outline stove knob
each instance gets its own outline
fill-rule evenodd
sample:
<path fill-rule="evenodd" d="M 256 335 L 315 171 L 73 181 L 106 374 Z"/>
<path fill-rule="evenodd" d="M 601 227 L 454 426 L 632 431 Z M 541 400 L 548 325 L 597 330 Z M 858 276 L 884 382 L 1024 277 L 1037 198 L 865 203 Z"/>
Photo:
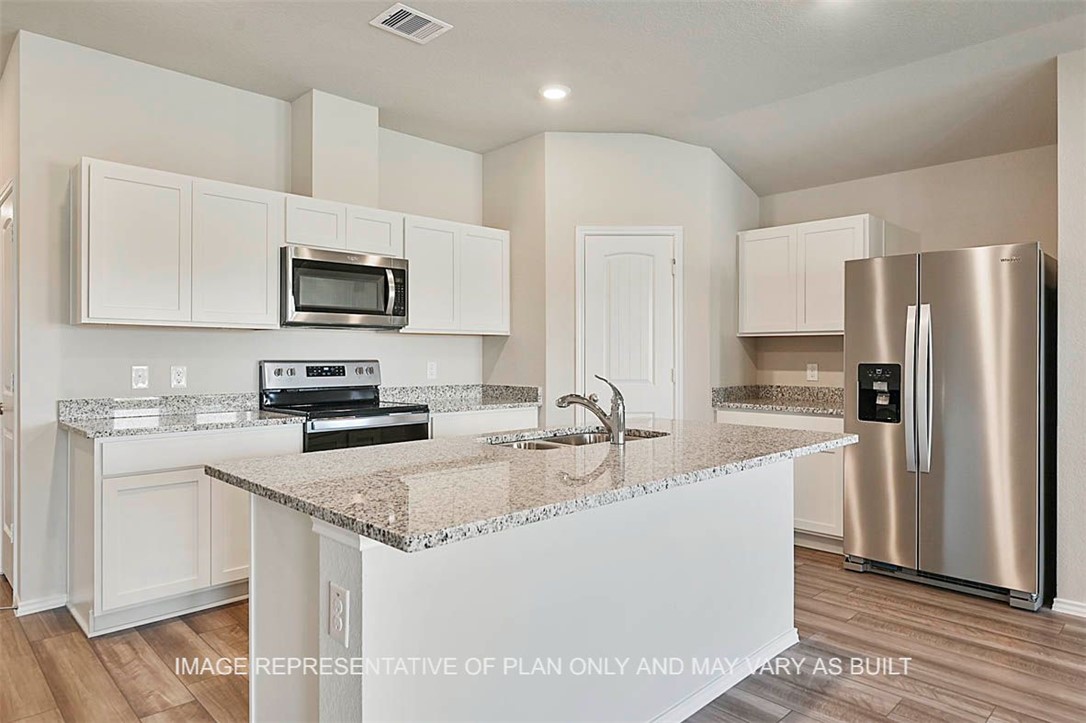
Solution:
<path fill-rule="evenodd" d="M 371 375 L 374 374 L 374 368 L 373 366 L 369 366 L 368 368 L 367 366 L 367 373 Z"/>
<path fill-rule="evenodd" d="M 275 368 L 273 372 L 274 376 L 278 377 L 282 376 L 283 372 L 283 368 Z"/>
<path fill-rule="evenodd" d="M 356 375 L 363 375 L 367 372 L 366 371 L 365 367 L 359 366 L 354 369 Z"/>
<path fill-rule="evenodd" d="M 295 376 L 296 372 L 297 371 L 293 368 L 288 368 L 286 371 L 287 376 Z"/>

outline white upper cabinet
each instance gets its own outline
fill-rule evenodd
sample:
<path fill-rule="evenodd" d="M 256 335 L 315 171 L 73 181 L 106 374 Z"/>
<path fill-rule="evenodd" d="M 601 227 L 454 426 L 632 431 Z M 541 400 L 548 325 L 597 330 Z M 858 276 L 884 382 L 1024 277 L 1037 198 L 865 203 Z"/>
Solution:
<path fill-rule="evenodd" d="M 82 267 L 76 271 L 84 281 L 79 290 L 84 319 L 144 322 L 173 322 L 189 320 L 191 312 L 191 241 L 192 179 L 181 175 L 111 163 L 97 161 L 82 170 L 84 196 L 75 204 L 80 210 L 79 227 L 83 250 L 76 254 Z"/>
<path fill-rule="evenodd" d="M 346 206 L 346 250 L 402 258 L 404 254 L 404 215 L 399 213 L 355 206 Z"/>
<path fill-rule="evenodd" d="M 509 292 L 510 280 L 509 235 L 506 231 L 452 222 L 410 216 L 405 219 L 405 256 L 409 262 L 408 301 L 409 326 L 403 330 L 409 333 L 509 334 Z"/>
<path fill-rule="evenodd" d="M 210 181 L 197 180 L 193 183 L 192 280 L 192 320 L 202 322 L 217 322 L 250 326 L 277 327 L 279 319 L 278 269 L 278 251 L 284 240 L 284 197 L 281 193 Z"/>
<path fill-rule="evenodd" d="M 286 202 L 286 239 L 288 243 L 386 256 L 404 257 L 404 215 L 399 213 L 306 197 L 288 195 Z"/>
<path fill-rule="evenodd" d="M 459 273 L 458 238 L 460 234 L 460 224 L 426 218 L 408 217 L 405 222 L 405 257 L 408 261 L 408 332 L 457 332 L 459 319 Z"/>
<path fill-rule="evenodd" d="M 742 232 L 738 235 L 739 293 L 739 334 L 749 336 L 842 334 L 844 330 L 844 263 L 849 260 L 882 256 L 884 247 L 884 222 L 870 215 L 859 215 Z"/>
<path fill-rule="evenodd" d="M 347 249 L 346 204 L 293 195 L 286 195 L 286 239 L 288 243 L 334 249 Z"/>
<path fill-rule="evenodd" d="M 739 308 L 740 318 L 739 329 L 741 333 L 770 333 L 794 331 L 796 327 L 796 284 L 795 261 L 796 231 L 794 227 L 745 231 L 739 234 Z"/>
<path fill-rule="evenodd" d="M 510 330 L 509 318 L 510 308 L 510 283 L 509 232 L 501 230 L 477 227 L 464 227 L 461 234 L 458 253 L 460 277 L 459 282 L 460 317 L 459 328 L 465 331 L 492 334 L 508 334 Z"/>

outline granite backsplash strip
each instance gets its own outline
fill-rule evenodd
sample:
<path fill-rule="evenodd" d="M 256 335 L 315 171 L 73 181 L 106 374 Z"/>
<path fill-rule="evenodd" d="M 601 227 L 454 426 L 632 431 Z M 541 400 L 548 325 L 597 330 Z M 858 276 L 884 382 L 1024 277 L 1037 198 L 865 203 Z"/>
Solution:
<path fill-rule="evenodd" d="M 823 386 L 754 385 L 740 385 L 742 386 L 716 387 L 712 389 L 712 402 L 714 407 L 733 402 L 747 402 L 757 400 L 763 400 L 768 403 L 794 404 L 800 406 L 811 401 L 818 404 L 843 406 L 843 388 Z"/>
<path fill-rule="evenodd" d="M 259 409 L 259 396 L 256 392 L 244 393 L 214 394 L 186 394 L 125 398 L 95 398 L 58 400 L 58 421 L 66 421 L 154 416 L 165 416 L 222 412 L 235 412 L 254 411 Z"/>
<path fill-rule="evenodd" d="M 58 422 L 71 423 L 70 428 L 97 436 L 115 436 L 123 433 L 134 434 L 141 428 L 174 431 L 174 427 L 196 427 L 195 415 L 205 418 L 213 414 L 237 413 L 238 426 L 273 423 L 281 415 L 259 414 L 259 394 L 254 392 L 220 394 L 185 394 L 122 398 L 67 399 L 58 401 Z M 435 413 L 541 406 L 542 390 L 538 386 L 476 385 L 381 386 L 382 400 L 410 403 L 427 403 Z M 132 420 L 126 424 L 88 424 L 92 420 Z M 141 423 L 134 420 L 157 417 L 161 419 Z"/>
<path fill-rule="evenodd" d="M 542 405 L 542 391 L 540 387 L 524 386 L 473 384 L 467 385 L 393 386 L 382 386 L 380 390 L 382 400 L 409 403 L 424 403 L 429 405 L 432 413 L 525 407 L 537 407 Z"/>

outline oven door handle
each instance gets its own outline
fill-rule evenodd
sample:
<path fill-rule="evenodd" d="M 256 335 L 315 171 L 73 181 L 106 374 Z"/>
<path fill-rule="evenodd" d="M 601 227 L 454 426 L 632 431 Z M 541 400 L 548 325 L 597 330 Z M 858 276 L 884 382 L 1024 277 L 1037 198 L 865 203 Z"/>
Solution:
<path fill-rule="evenodd" d="M 387 316 L 392 316 L 396 303 L 396 298 L 397 294 L 396 290 L 395 277 L 392 269 L 388 268 L 386 271 L 386 275 L 388 287 L 388 300 L 385 312 Z"/>
<path fill-rule="evenodd" d="M 306 432 L 317 432 L 356 429 L 390 427 L 421 424 L 429 424 L 429 414 L 425 412 L 405 412 L 367 417 L 357 417 L 313 420 L 306 423 Z"/>

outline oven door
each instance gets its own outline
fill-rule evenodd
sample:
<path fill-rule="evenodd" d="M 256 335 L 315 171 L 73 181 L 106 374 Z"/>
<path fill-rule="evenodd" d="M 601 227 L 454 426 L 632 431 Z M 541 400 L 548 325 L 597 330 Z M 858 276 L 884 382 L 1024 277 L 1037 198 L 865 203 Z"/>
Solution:
<path fill-rule="evenodd" d="M 357 254 L 295 246 L 286 246 L 282 248 L 281 281 L 282 325 L 398 328 L 406 326 L 407 260 L 363 254 Z"/>
<path fill-rule="evenodd" d="M 424 440 L 429 438 L 429 416 L 425 413 L 404 413 L 362 418 L 315 420 L 307 423 L 304 438 L 303 451 L 307 452 L 377 445 L 416 440 Z"/>

